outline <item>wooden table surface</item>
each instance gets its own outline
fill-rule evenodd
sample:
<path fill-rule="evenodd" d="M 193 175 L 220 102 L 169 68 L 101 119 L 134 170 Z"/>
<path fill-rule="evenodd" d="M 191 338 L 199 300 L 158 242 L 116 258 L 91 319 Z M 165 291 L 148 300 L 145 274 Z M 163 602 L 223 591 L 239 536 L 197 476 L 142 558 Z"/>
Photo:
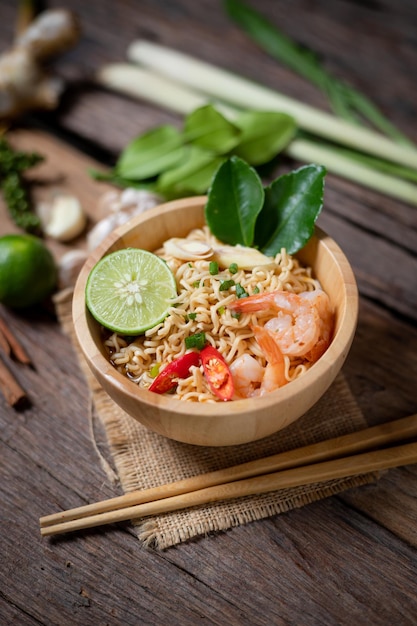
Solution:
<path fill-rule="evenodd" d="M 20 625 L 132 625 L 147 624 L 210 625 L 412 625 L 417 621 L 417 466 L 387 471 L 378 482 L 284 514 L 159 552 L 142 548 L 128 523 L 50 541 L 39 536 L 38 518 L 43 514 L 116 495 L 99 463 L 90 435 L 88 419 L 88 391 L 68 338 L 63 334 L 52 312 L 44 309 L 30 316 L 1 308 L 1 314 L 34 359 L 34 370 L 12 363 L 10 367 L 31 398 L 31 407 L 16 412 L 0 397 L 1 450 L 0 459 L 0 623 Z M 108 166 L 132 137 L 165 121 L 180 124 L 180 117 L 160 108 L 107 92 L 93 84 L 92 76 L 104 63 L 124 60 L 128 43 L 141 36 L 173 47 L 249 77 L 307 103 L 327 109 L 326 99 L 310 84 L 263 53 L 227 18 L 219 0 L 68 1 L 64 4 L 79 15 L 83 35 L 77 47 L 56 61 L 53 68 L 69 82 L 58 111 L 31 116 L 17 123 L 36 127 Z M 417 412 L 417 208 L 328 173 L 324 208 L 318 223 L 341 244 L 353 266 L 361 293 L 358 330 L 343 372 L 370 426 Z M 417 3 L 413 0 L 358 2 L 351 0 L 258 0 L 253 4 L 289 35 L 317 52 L 330 70 L 370 96 L 401 130 L 417 143 Z M 0 11 L 1 48 L 5 49 L 12 38 L 17 11 L 13 0 L 2 0 Z M 6 208 L 1 204 L 0 233 L 7 231 Z"/>

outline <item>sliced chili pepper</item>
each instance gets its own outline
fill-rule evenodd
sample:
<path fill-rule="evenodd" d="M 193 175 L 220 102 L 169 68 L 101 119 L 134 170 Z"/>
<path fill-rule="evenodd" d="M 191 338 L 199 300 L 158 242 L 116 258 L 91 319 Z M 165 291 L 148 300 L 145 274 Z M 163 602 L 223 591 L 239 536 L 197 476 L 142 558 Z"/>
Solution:
<path fill-rule="evenodd" d="M 155 379 L 149 388 L 150 391 L 161 394 L 168 392 L 176 386 L 177 379 L 181 378 L 185 378 L 188 376 L 191 366 L 198 366 L 200 361 L 199 353 L 194 351 L 187 353 L 168 364 L 164 369 Z"/>
<path fill-rule="evenodd" d="M 226 362 L 218 350 L 211 346 L 206 346 L 200 353 L 201 362 L 203 366 L 204 373 L 210 388 L 213 393 L 221 399 L 225 401 L 231 400 L 234 393 L 234 385 L 232 375 Z"/>

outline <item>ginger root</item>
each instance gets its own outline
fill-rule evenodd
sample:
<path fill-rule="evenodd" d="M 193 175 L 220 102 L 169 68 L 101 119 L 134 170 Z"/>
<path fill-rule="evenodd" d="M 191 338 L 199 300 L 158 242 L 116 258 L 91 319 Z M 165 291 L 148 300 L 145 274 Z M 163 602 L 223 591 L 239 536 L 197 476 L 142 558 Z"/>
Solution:
<path fill-rule="evenodd" d="M 0 120 L 7 120 L 15 118 L 27 111 L 34 109 L 52 109 L 56 107 L 64 87 L 63 81 L 58 77 L 49 75 L 44 67 L 44 63 L 51 57 L 67 50 L 74 46 L 78 40 L 80 32 L 78 22 L 73 13 L 65 9 L 50 9 L 40 14 L 16 40 L 12 48 L 0 56 Z"/>

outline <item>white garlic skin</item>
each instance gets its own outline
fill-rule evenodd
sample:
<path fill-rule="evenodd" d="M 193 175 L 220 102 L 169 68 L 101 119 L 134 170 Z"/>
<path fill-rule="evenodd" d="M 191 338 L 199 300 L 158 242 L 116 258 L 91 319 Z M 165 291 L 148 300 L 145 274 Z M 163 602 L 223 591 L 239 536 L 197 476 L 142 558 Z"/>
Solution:
<path fill-rule="evenodd" d="M 62 289 L 74 286 L 80 271 L 86 260 L 88 255 L 86 251 L 79 249 L 73 249 L 63 255 L 58 263 L 58 285 L 60 289 Z"/>
<path fill-rule="evenodd" d="M 117 227 L 125 223 L 131 218 L 161 203 L 161 197 L 148 191 L 134 188 L 127 188 L 121 191 L 112 190 L 102 195 L 98 204 L 99 212 L 104 216 L 90 231 L 87 236 L 87 244 L 90 251 L 94 249 Z"/>

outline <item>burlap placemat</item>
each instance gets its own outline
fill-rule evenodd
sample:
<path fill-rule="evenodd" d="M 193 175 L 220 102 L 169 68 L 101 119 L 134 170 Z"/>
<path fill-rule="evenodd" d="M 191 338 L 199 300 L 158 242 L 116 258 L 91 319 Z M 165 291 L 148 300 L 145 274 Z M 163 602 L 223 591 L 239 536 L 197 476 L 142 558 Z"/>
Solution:
<path fill-rule="evenodd" d="M 307 413 L 293 424 L 274 435 L 250 444 L 220 448 L 194 446 L 172 441 L 148 430 L 120 409 L 101 388 L 91 373 L 79 349 L 73 329 L 71 313 L 72 290 L 66 290 L 55 297 L 56 311 L 63 330 L 70 337 L 91 392 L 95 414 L 100 420 L 106 432 L 110 455 L 117 472 L 121 487 L 125 492 L 157 486 L 198 474 L 227 467 L 358 430 L 367 425 L 341 373 L 323 398 Z M 360 476 L 336 480 L 254 496 L 202 506 L 132 522 L 139 538 L 144 545 L 164 549 L 195 537 L 229 529 L 233 527 L 281 513 L 375 480 L 374 473 Z"/>

